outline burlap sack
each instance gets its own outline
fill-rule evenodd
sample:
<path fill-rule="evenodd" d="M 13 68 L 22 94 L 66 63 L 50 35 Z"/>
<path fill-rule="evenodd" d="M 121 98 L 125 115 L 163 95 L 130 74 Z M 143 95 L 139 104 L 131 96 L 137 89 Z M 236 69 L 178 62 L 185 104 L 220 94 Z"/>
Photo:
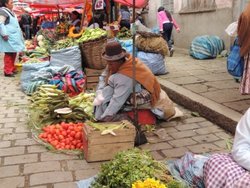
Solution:
<path fill-rule="evenodd" d="M 167 120 L 175 115 L 175 109 L 173 101 L 169 98 L 165 91 L 161 89 L 160 97 L 156 104 L 155 104 L 154 108 L 156 108 L 162 111 L 163 113 L 164 111 L 164 116 L 165 120 Z"/>
<path fill-rule="evenodd" d="M 148 37 L 140 35 L 137 35 L 136 39 L 135 44 L 138 49 L 138 50 L 146 52 L 154 53 L 158 53 L 164 56 L 168 55 L 169 53 L 169 51 L 167 43 L 161 36 L 156 36 Z"/>

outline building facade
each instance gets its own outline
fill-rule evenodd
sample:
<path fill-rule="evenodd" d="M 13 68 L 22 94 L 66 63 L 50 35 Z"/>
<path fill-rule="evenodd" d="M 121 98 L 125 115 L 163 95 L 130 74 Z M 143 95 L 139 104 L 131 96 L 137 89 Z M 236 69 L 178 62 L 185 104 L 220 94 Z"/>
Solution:
<path fill-rule="evenodd" d="M 149 0 L 149 10 L 147 22 L 146 22 L 150 28 L 158 26 L 156 16 L 158 7 L 163 6 L 167 8 L 173 15 L 177 22 L 180 26 L 182 32 L 176 33 L 173 29 L 174 40 L 177 47 L 185 48 L 189 48 L 192 41 L 196 36 L 207 35 L 216 35 L 220 37 L 225 43 L 227 50 L 230 45 L 232 40 L 225 32 L 226 27 L 231 23 L 237 20 L 240 14 L 246 5 L 250 0 L 153 0 Z"/>

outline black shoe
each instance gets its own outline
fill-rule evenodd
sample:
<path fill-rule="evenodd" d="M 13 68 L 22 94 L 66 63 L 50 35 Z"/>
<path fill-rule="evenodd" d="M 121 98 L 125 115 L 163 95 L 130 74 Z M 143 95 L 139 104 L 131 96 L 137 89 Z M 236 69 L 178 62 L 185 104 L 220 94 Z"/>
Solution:
<path fill-rule="evenodd" d="M 15 77 L 14 73 L 6 74 L 5 72 L 4 75 L 6 77 Z"/>

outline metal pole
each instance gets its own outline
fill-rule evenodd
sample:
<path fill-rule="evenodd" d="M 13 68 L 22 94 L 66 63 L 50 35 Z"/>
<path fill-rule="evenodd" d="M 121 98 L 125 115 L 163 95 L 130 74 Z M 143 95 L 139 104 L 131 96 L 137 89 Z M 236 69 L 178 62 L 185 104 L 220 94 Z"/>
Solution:
<path fill-rule="evenodd" d="M 140 127 L 138 125 L 138 113 L 137 109 L 136 94 L 135 96 L 136 90 L 135 92 L 136 78 L 135 80 L 136 76 L 135 61 L 135 37 L 136 33 L 135 20 L 135 0 L 133 0 L 133 15 L 131 16 L 133 16 L 132 20 L 133 18 L 132 25 L 132 32 L 133 48 L 132 56 L 133 60 L 132 58 L 133 66 L 133 100 L 134 104 L 133 108 L 134 114 L 134 124 L 136 127 Z"/>

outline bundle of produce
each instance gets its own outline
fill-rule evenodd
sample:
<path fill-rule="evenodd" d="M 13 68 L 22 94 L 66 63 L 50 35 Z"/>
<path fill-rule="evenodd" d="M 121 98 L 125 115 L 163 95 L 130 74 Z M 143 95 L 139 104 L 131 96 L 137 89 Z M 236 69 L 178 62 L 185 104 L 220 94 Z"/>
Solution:
<path fill-rule="evenodd" d="M 100 28 L 90 29 L 89 28 L 85 30 L 80 38 L 76 40 L 79 43 L 83 43 L 96 40 L 107 36 L 107 32 L 104 30 Z"/>
<path fill-rule="evenodd" d="M 41 47 L 37 46 L 34 50 L 28 50 L 24 52 L 26 56 L 26 58 L 44 58 L 49 56 L 48 48 L 47 50 L 45 47 Z"/>
<path fill-rule="evenodd" d="M 54 29 L 41 29 L 41 31 L 40 29 L 37 33 L 38 38 L 40 34 L 41 35 L 43 36 L 45 40 L 50 41 L 48 42 L 52 44 L 55 43 L 55 40 L 56 42 L 59 38 L 56 33 Z"/>
<path fill-rule="evenodd" d="M 81 110 L 83 111 L 83 114 L 85 114 L 87 119 L 92 120 L 94 120 L 94 114 L 93 116 L 94 108 L 93 103 L 95 96 L 95 94 L 93 93 L 80 93 L 80 94 L 76 96 L 69 99 L 69 104 L 70 108 Z"/>
<path fill-rule="evenodd" d="M 65 150 L 83 149 L 83 145 L 82 141 L 83 137 L 83 133 L 82 129 L 84 124 L 82 123 L 71 123 L 73 122 L 67 123 L 63 122 L 59 124 L 54 124 L 48 125 L 42 128 L 42 132 L 40 133 L 38 137 L 43 141 L 50 144 L 52 146 L 48 148 L 50 149 L 54 149 L 61 150 L 67 149 Z"/>
<path fill-rule="evenodd" d="M 35 47 L 35 46 L 31 40 L 25 40 L 24 45 L 25 43 L 25 48 L 28 49 L 34 49 Z"/>
<path fill-rule="evenodd" d="M 117 33 L 116 37 L 119 39 L 131 39 L 132 37 L 131 31 L 125 27 L 124 27 Z"/>
<path fill-rule="evenodd" d="M 53 46 L 52 44 L 51 50 L 57 50 L 64 49 L 70 47 L 79 45 L 72 39 L 70 38 L 64 38 L 66 39 L 62 39 L 55 42 Z"/>
<path fill-rule="evenodd" d="M 56 26 L 56 30 L 55 28 L 56 32 L 56 34 L 59 35 L 66 35 L 68 33 L 69 29 L 69 24 L 66 22 L 61 22 Z"/>
<path fill-rule="evenodd" d="M 168 170 L 166 165 L 161 162 L 157 161 L 152 158 L 148 152 L 137 149 L 131 149 L 131 150 L 120 152 L 114 157 L 114 159 L 109 162 L 102 164 L 100 173 L 97 176 L 91 186 L 93 188 L 107 187 L 108 188 L 115 188 L 119 187 L 126 188 L 131 188 L 134 183 L 134 188 L 138 181 L 143 181 L 149 179 L 147 178 L 152 178 L 159 181 L 167 187 L 171 188 L 175 187 L 177 188 L 182 186 L 172 178 Z M 173 181 L 175 185 L 171 186 L 171 184 L 173 185 Z"/>
<path fill-rule="evenodd" d="M 120 129 L 128 128 L 131 124 L 127 121 L 116 122 L 108 123 L 99 123 L 88 121 L 87 121 L 84 123 L 92 129 L 90 130 L 94 130 L 101 131 L 101 135 L 110 134 L 114 135 L 115 137 L 116 135 L 115 130 Z"/>
<path fill-rule="evenodd" d="M 32 128 L 38 129 L 39 131 L 44 124 L 49 122 L 53 122 L 57 120 L 57 113 L 53 112 L 57 109 L 61 108 L 68 107 L 68 97 L 63 91 L 56 89 L 56 86 L 52 85 L 41 85 L 32 95 L 30 99 L 32 103 L 30 106 L 30 121 Z"/>

